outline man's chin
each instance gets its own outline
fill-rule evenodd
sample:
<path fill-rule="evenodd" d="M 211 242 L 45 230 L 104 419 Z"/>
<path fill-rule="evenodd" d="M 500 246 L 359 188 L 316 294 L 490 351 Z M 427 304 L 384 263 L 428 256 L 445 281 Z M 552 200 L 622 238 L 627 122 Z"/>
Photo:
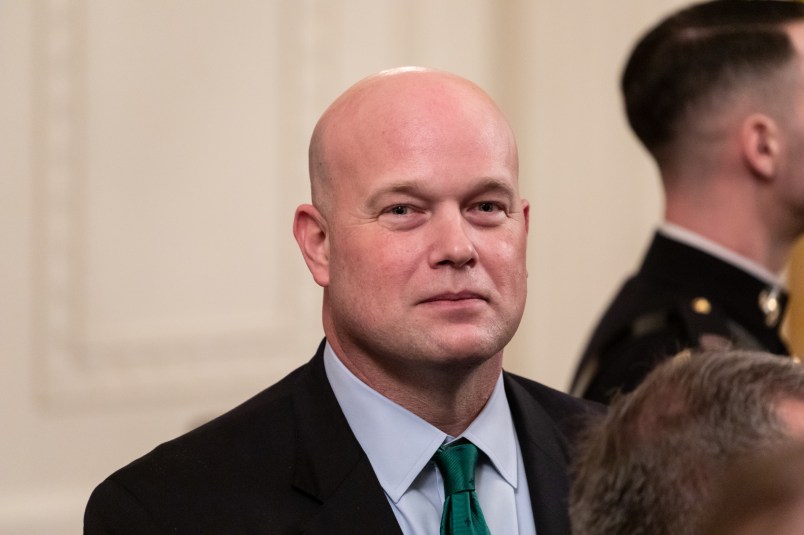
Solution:
<path fill-rule="evenodd" d="M 441 339 L 439 346 L 439 358 L 436 360 L 449 364 L 457 364 L 470 365 L 473 363 L 478 364 L 484 362 L 502 352 L 503 346 L 499 341 L 487 338 L 475 336 L 466 336 L 453 339 Z"/>

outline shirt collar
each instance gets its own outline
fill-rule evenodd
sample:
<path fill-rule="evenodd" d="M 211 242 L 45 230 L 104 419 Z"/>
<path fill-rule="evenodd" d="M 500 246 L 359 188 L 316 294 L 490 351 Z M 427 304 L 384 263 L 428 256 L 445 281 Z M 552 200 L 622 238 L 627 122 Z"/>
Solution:
<path fill-rule="evenodd" d="M 663 222 L 659 228 L 659 232 L 665 236 L 705 252 L 747 272 L 762 281 L 774 287 L 785 288 L 785 282 L 781 276 L 772 272 L 763 266 L 697 233 L 670 222 Z"/>
<path fill-rule="evenodd" d="M 324 352 L 324 361 L 327 377 L 349 425 L 367 456 L 382 487 L 395 504 L 408 489 L 414 480 L 431 460 L 438 447 L 454 439 L 411 412 L 380 394 L 361 381 L 346 368 L 327 342 Z M 487 456 L 498 473 L 513 487 L 517 487 L 517 469 L 516 436 L 501 374 L 486 406 L 461 436 L 471 441 Z"/>
<path fill-rule="evenodd" d="M 517 488 L 517 453 L 515 428 L 506 396 L 502 374 L 500 374 L 490 398 L 486 405 L 462 435 L 478 447 L 489 459 L 495 468 L 512 487 Z"/>

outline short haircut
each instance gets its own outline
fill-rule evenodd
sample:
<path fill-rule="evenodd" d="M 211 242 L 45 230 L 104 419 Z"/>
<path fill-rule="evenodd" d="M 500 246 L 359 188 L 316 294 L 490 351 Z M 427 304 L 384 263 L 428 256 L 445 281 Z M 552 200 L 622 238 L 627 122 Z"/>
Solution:
<path fill-rule="evenodd" d="M 698 533 L 706 502 L 726 462 L 789 441 L 787 428 L 776 412 L 777 403 L 784 400 L 804 400 L 804 367 L 790 358 L 749 351 L 715 351 L 696 354 L 682 354 L 658 366 L 633 393 L 615 398 L 606 417 L 590 426 L 580 443 L 574 463 L 570 510 L 574 535 L 673 535 Z"/>
<path fill-rule="evenodd" d="M 629 124 L 639 139 L 660 164 L 664 152 L 680 139 L 685 121 L 706 113 L 707 107 L 731 92 L 761 83 L 790 63 L 796 53 L 783 25 L 804 19 L 804 3 L 778 0 L 716 0 L 691 6 L 666 18 L 641 38 L 628 60 L 621 79 L 621 87 Z"/>

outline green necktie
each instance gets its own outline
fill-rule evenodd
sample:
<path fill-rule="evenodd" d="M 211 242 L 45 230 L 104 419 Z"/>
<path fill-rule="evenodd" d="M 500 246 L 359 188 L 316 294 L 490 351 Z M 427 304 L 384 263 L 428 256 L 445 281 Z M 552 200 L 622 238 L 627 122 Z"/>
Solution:
<path fill-rule="evenodd" d="M 478 449 L 470 442 L 461 440 L 446 446 L 441 446 L 434 455 L 434 459 L 442 475 L 444 481 L 445 501 L 442 514 L 441 527 L 441 535 L 491 535 L 482 513 L 475 490 L 475 468 L 478 457 Z"/>

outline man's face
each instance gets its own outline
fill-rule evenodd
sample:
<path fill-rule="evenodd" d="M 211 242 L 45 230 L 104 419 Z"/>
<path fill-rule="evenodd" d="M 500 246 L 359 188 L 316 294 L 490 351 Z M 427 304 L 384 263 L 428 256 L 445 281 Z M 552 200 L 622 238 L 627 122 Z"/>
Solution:
<path fill-rule="evenodd" d="M 340 346 L 349 359 L 366 358 L 391 366 L 420 362 L 439 366 L 482 361 L 501 352 L 515 332 L 522 315 L 526 297 L 526 240 L 529 206 L 518 195 L 516 147 L 508 126 L 489 104 L 464 88 L 455 95 L 405 93 L 410 103 L 393 104 L 390 109 L 368 103 L 357 110 L 352 118 L 359 125 L 333 143 L 331 196 L 326 216 L 329 228 L 329 280 L 325 292 L 325 327 L 329 316 L 329 339 Z"/>

